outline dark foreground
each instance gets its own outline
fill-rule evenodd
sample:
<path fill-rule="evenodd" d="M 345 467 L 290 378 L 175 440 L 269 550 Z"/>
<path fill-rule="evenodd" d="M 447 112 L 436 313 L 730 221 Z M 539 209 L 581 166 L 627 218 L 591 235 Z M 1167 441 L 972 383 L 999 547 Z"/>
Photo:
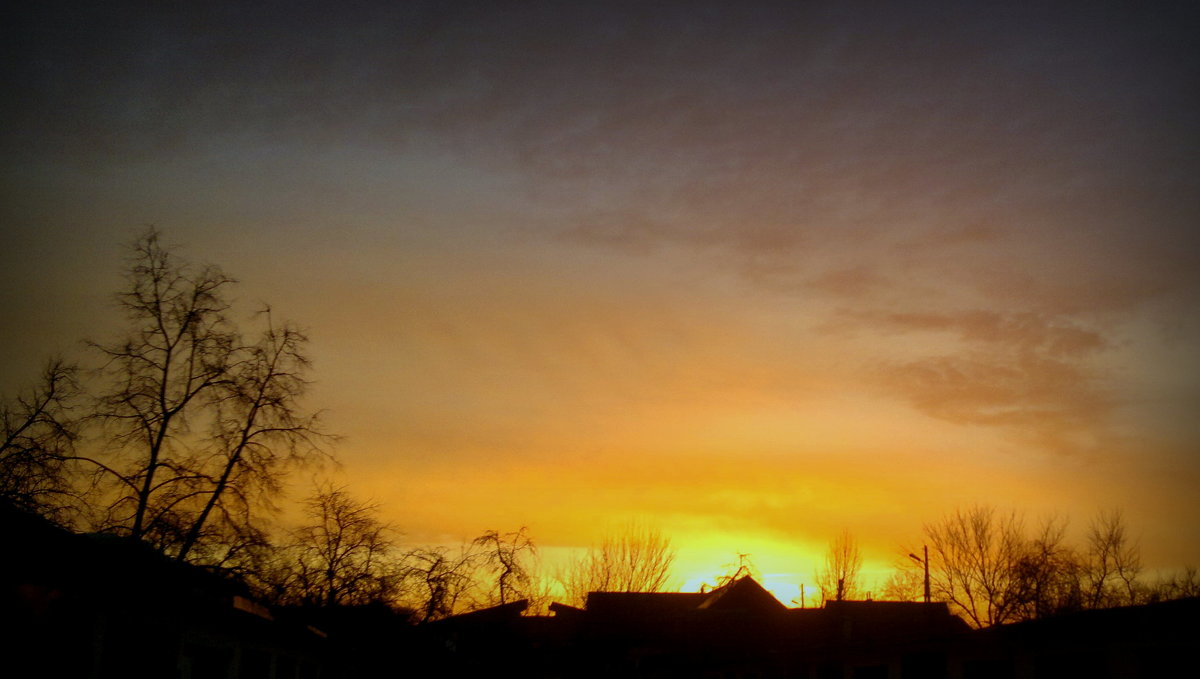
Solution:
<path fill-rule="evenodd" d="M 523 601 L 418 626 L 383 606 L 316 610 L 268 608 L 252 600 L 240 586 L 200 569 L 167 560 L 143 545 L 112 537 L 72 534 L 10 513 L 4 519 L 5 547 L 0 573 L 0 676 L 213 679 L 356 679 L 360 677 L 653 677 L 853 679 L 967 679 L 1069 677 L 1141 678 L 1188 675 L 1200 649 L 1200 598 L 1096 611 L 973 631 L 943 605 L 906 602 L 837 602 L 818 609 L 787 609 L 749 577 L 709 593 L 592 593 L 583 609 L 554 603 L 549 616 L 525 616 Z"/>

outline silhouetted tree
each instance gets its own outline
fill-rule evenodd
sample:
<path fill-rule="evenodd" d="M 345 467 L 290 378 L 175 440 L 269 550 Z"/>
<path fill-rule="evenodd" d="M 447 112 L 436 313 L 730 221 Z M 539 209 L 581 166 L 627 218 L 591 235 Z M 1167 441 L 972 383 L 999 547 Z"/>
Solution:
<path fill-rule="evenodd" d="M 761 578 L 761 574 L 753 562 L 750 554 L 746 553 L 737 553 L 736 561 L 729 563 L 724 566 L 724 572 L 716 578 L 716 588 L 723 587 L 745 577 L 753 577 L 757 579 Z"/>
<path fill-rule="evenodd" d="M 959 510 L 937 522 L 925 525 L 925 535 L 929 542 L 931 588 L 935 598 L 947 602 L 977 628 L 1011 621 L 1017 618 L 1016 576 L 1020 559 L 1024 555 L 1023 520 L 1015 513 L 1001 515 L 988 506 L 976 506 L 966 510 Z"/>
<path fill-rule="evenodd" d="M 279 490 L 279 477 L 291 463 L 313 459 L 326 437 L 318 431 L 315 416 L 301 412 L 299 403 L 307 384 L 303 376 L 308 367 L 304 336 L 291 325 L 275 326 L 266 313 L 267 326 L 258 339 L 248 344 L 230 318 L 226 292 L 235 282 L 215 266 L 193 267 L 161 244 L 159 231 L 150 229 L 135 242 L 119 303 L 131 326 L 122 341 L 90 344 L 105 358 L 95 412 L 108 437 L 103 449 L 83 459 L 94 464 L 96 484 L 104 491 L 98 527 L 147 540 L 178 558 L 218 565 L 263 537 L 253 518 Z"/>
<path fill-rule="evenodd" d="M 1045 521 L 1036 535 L 1031 539 L 1025 540 L 1021 553 L 1014 565 L 1012 598 L 1013 618 L 1018 620 L 1035 619 L 1077 610 L 1082 607 L 1082 593 L 1080 583 L 1081 570 L 1077 556 L 1065 543 L 1066 521 L 1052 518 Z"/>
<path fill-rule="evenodd" d="M 669 580 L 676 553 L 669 540 L 657 529 L 632 523 L 622 534 L 606 537 L 598 547 L 593 547 L 581 558 L 571 563 L 559 578 L 569 599 L 582 604 L 588 592 L 597 591 L 624 592 L 653 592 L 665 590 Z"/>
<path fill-rule="evenodd" d="M 46 364 L 35 387 L 8 400 L 0 400 L 0 499 L 61 522 L 77 495 L 68 476 L 68 467 L 78 433 L 78 422 L 73 412 L 79 392 L 76 367 L 56 358 Z"/>
<path fill-rule="evenodd" d="M 924 594 L 923 569 L 918 563 L 914 568 L 914 564 L 907 555 L 916 552 L 910 549 L 905 549 L 903 558 L 897 559 L 895 567 L 882 589 L 882 599 L 890 601 L 924 601 Z"/>
<path fill-rule="evenodd" d="M 843 530 L 830 544 L 826 554 L 824 564 L 817 577 L 817 584 L 824 601 L 839 601 L 860 598 L 859 574 L 862 560 L 859 548 L 848 530 Z"/>
<path fill-rule="evenodd" d="M 931 546 L 930 569 L 934 598 L 945 601 L 977 627 L 1035 619 L 1083 609 L 1118 606 L 1171 597 L 1172 593 L 1190 590 L 1186 572 L 1178 579 L 1164 581 L 1152 589 L 1138 581 L 1141 565 L 1138 546 L 1129 539 L 1121 511 L 1102 511 L 1089 527 L 1084 551 L 1073 549 L 1066 543 L 1066 521 L 1052 518 L 1044 521 L 1033 535 L 1027 534 L 1024 519 L 1017 513 L 1001 514 L 991 507 L 979 506 L 959 511 L 925 527 L 925 534 Z M 919 566 L 901 558 L 886 591 L 889 597 L 915 600 Z"/>
<path fill-rule="evenodd" d="M 474 540 L 473 545 L 478 548 L 482 566 L 491 571 L 495 578 L 495 585 L 487 598 L 493 603 L 502 605 L 516 600 L 533 598 L 533 574 L 526 559 L 536 554 L 536 548 L 525 527 L 521 527 L 518 531 L 503 534 L 491 529 Z"/>
<path fill-rule="evenodd" d="M 118 461 L 100 468 L 117 487 L 105 522 L 137 538 L 181 527 L 173 511 L 179 503 L 195 496 L 188 488 L 201 477 L 201 457 L 183 438 L 192 432 L 194 413 L 217 400 L 216 390 L 227 375 L 238 339 L 225 314 L 229 307 L 223 292 L 234 281 L 214 266 L 193 269 L 161 245 L 158 231 L 151 229 L 135 242 L 124 289 L 117 298 L 132 327 L 125 339 L 108 345 L 92 343 L 106 358 L 104 372 L 110 382 L 99 398 L 97 414 L 110 428 Z"/>
<path fill-rule="evenodd" d="M 1100 512 L 1090 525 L 1087 535 L 1087 554 L 1084 566 L 1086 595 L 1086 603 L 1089 608 L 1098 608 L 1139 603 L 1139 586 L 1138 579 L 1141 569 L 1140 549 L 1138 545 L 1128 537 L 1123 512 L 1114 509 Z"/>
<path fill-rule="evenodd" d="M 304 501 L 304 514 L 309 522 L 293 532 L 291 543 L 283 549 L 274 579 L 275 598 L 284 602 L 328 607 L 332 606 L 380 602 L 389 603 L 396 597 L 402 574 L 395 554 L 391 528 L 378 518 L 378 505 L 355 500 L 344 488 L 322 485 Z"/>
<path fill-rule="evenodd" d="M 1146 595 L 1146 601 L 1157 601 L 1193 597 L 1200 597 L 1200 570 L 1193 566 L 1186 566 L 1181 570 L 1159 580 L 1154 586 L 1150 587 Z"/>
<path fill-rule="evenodd" d="M 414 550 L 407 555 L 406 573 L 413 582 L 413 609 L 417 611 L 420 622 L 427 622 L 451 615 L 459 611 L 474 585 L 474 575 L 479 555 L 466 548 L 460 549 L 456 555 L 450 549 L 442 547 L 427 547 Z"/>
<path fill-rule="evenodd" d="M 191 524 L 178 551 L 178 559 L 185 560 L 197 542 L 214 511 L 231 506 L 243 508 L 243 519 L 233 524 L 249 524 L 248 510 L 253 504 L 251 497 L 268 498 L 278 494 L 281 473 L 294 463 L 310 461 L 329 437 L 319 431 L 315 415 L 300 412 L 298 403 L 309 385 L 303 376 L 310 364 L 303 351 L 308 338 L 288 324 L 278 328 L 269 322 L 257 343 L 241 350 L 238 362 L 221 384 L 220 397 L 213 405 L 212 457 L 209 463 L 216 475 L 205 480 L 203 507 Z"/>

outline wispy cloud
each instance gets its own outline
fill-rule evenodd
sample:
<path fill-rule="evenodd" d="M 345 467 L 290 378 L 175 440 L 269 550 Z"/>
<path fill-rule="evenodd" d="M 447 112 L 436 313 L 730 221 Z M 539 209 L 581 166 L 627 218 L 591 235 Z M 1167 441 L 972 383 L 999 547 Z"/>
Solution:
<path fill-rule="evenodd" d="M 958 313 L 932 312 L 913 312 L 885 313 L 867 317 L 887 329 L 918 332 L 943 332 L 952 334 L 966 342 L 1005 346 L 1022 353 L 1060 358 L 1064 357 L 1077 358 L 1103 349 L 1108 343 L 1101 333 L 1095 329 L 1082 326 L 1068 318 L 1054 318 L 1031 312 L 1004 314 L 992 311 L 972 310 Z"/>
<path fill-rule="evenodd" d="M 978 310 L 955 313 L 936 312 L 860 314 L 861 330 L 869 329 L 909 346 L 908 356 L 878 360 L 874 375 L 884 390 L 928 416 L 957 424 L 1001 427 L 1021 439 L 1060 452 L 1079 452 L 1080 431 L 1095 435 L 1107 428 L 1108 418 L 1118 399 L 1101 362 L 1096 360 L 1112 342 L 1100 331 L 1066 318 L 1056 318 L 1030 313 L 1005 314 Z"/>

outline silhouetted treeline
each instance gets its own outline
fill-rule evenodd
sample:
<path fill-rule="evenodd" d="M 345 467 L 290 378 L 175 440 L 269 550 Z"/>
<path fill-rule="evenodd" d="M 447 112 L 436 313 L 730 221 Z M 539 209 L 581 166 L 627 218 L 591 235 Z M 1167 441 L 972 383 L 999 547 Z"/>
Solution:
<path fill-rule="evenodd" d="M 1020 512 L 1002 512 L 990 506 L 981 505 L 955 511 L 923 527 L 928 557 L 918 556 L 919 547 L 905 548 L 897 560 L 897 569 L 883 591 L 886 598 L 917 600 L 923 595 L 925 563 L 927 557 L 931 599 L 950 603 L 952 610 L 977 627 L 1044 618 L 1079 611 L 1134 605 L 1200 595 L 1200 577 L 1193 566 L 1167 577 L 1151 580 L 1145 576 L 1139 547 L 1119 510 L 1103 510 L 1089 523 L 1082 544 L 1073 545 L 1068 542 L 1066 518 L 1047 519 L 1031 528 Z"/>

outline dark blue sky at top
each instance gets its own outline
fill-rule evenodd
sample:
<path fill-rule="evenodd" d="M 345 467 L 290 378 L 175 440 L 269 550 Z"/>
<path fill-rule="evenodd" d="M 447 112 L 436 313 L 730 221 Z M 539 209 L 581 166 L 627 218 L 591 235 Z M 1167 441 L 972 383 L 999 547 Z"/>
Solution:
<path fill-rule="evenodd" d="M 1111 153 L 1155 155 L 1161 171 L 1185 171 L 1196 141 L 1197 11 L 1192 4 L 1083 3 L 1075 7 L 979 7 L 956 3 L 906 3 L 881 10 L 851 3 L 774 3 L 744 7 L 726 3 L 400 3 L 204 3 L 191 7 L 152 3 L 42 3 L 12 13 L 5 29 L 5 149 L 8 155 L 61 155 L 81 159 L 111 152 L 133 157 L 186 152 L 219 136 L 269 143 L 352 144 L 395 148 L 414 135 L 434 135 L 463 153 L 500 153 L 499 162 L 526 161 L 569 170 L 572 163 L 593 163 L 604 148 L 621 159 L 673 148 L 687 160 L 706 160 L 701 147 L 768 153 L 783 164 L 789 149 L 822 151 L 821 142 L 873 146 L 883 152 L 931 153 L 928 145 L 964 135 L 978 143 L 1035 141 L 1045 146 L 1093 140 L 1118 146 Z M 573 141 L 562 159 L 561 140 Z"/>
<path fill-rule="evenodd" d="M 118 194 L 191 192 L 194 210 L 204 210 L 204 189 L 232 204 L 263 203 L 256 214 L 292 205 L 292 217 L 328 206 L 381 213 L 407 209 L 387 193 L 419 174 L 413 191 L 489 195 L 535 229 L 597 245 L 643 251 L 667 242 L 720 250 L 743 262 L 813 250 L 814 243 L 909 232 L 916 221 L 943 224 L 918 238 L 1002 235 L 1017 240 L 1071 233 L 1044 245 L 1064 257 L 1080 253 L 1104 266 L 1162 269 L 1171 281 L 1138 283 L 1141 287 L 1193 285 L 1200 118 L 1200 12 L 1193 3 L 904 3 L 881 8 L 869 3 L 267 3 L 43 3 L 11 10 L 4 25 L 0 147 L 9 232 L 20 233 L 46 220 L 44 207 L 78 193 L 81 202 Z M 157 205 L 145 219 L 168 218 Z"/>

